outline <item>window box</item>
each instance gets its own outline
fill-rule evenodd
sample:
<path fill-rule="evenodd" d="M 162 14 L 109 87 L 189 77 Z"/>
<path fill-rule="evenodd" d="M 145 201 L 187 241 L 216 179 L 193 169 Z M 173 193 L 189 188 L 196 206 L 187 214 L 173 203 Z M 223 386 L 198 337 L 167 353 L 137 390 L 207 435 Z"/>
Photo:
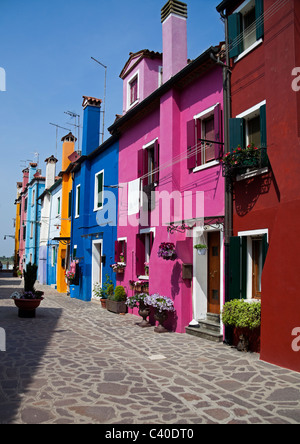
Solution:
<path fill-rule="evenodd" d="M 223 176 L 226 177 L 239 175 L 247 173 L 256 170 L 262 169 L 268 165 L 268 159 L 266 151 L 266 148 L 260 148 L 249 146 L 244 149 L 239 147 L 231 153 L 227 153 L 223 159 Z"/>

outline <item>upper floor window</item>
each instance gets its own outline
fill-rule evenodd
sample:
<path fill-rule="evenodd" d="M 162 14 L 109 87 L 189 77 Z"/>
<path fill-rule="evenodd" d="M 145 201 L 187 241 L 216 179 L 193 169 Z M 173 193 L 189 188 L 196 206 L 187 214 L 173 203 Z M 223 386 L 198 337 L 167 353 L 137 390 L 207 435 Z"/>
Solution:
<path fill-rule="evenodd" d="M 102 170 L 102 171 L 96 174 L 95 176 L 95 180 L 94 199 L 94 209 L 95 211 L 103 208 L 103 204 L 104 198 L 103 200 L 104 184 L 104 170 Z"/>
<path fill-rule="evenodd" d="M 151 212 L 155 207 L 155 199 L 151 199 L 153 198 L 152 192 L 158 184 L 159 180 L 159 147 L 158 138 L 149 143 L 143 146 L 143 147 L 138 153 L 138 178 L 141 178 L 142 185 L 142 189 L 147 196 L 147 200 L 143 201 L 143 206 L 147 207 L 146 203 L 148 203 L 148 208 Z"/>
<path fill-rule="evenodd" d="M 128 80 L 127 85 L 127 109 L 128 109 L 136 103 L 138 102 L 139 98 L 139 72 L 137 72 Z"/>
<path fill-rule="evenodd" d="M 78 218 L 80 214 L 80 188 L 81 188 L 79 184 L 76 188 L 76 192 L 75 209 L 75 218 Z"/>
<path fill-rule="evenodd" d="M 263 37 L 264 33 L 264 4 L 263 0 L 246 0 L 237 8 L 233 14 L 228 17 L 229 56 L 232 57 L 237 57 L 249 51 L 259 43 Z"/>
<path fill-rule="evenodd" d="M 188 169 L 194 169 L 198 167 L 203 167 L 212 165 L 212 162 L 218 161 L 222 157 L 223 149 L 222 140 L 221 107 L 219 103 L 194 116 L 193 120 L 187 122 L 187 165 Z"/>
<path fill-rule="evenodd" d="M 62 198 L 58 197 L 57 202 L 57 215 L 60 215 L 61 211 L 61 199 Z"/>

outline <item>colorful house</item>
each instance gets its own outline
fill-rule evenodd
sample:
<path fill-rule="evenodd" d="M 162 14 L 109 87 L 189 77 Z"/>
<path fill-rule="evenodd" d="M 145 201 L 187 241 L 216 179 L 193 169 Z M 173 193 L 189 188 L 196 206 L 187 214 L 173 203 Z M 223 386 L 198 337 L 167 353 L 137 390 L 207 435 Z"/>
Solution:
<path fill-rule="evenodd" d="M 115 284 L 116 280 L 111 266 L 114 261 L 114 248 L 117 235 L 117 210 L 118 188 L 118 154 L 119 150 L 118 137 L 112 137 L 99 146 L 100 114 L 101 100 L 84 96 L 83 105 L 84 112 L 83 129 L 82 156 L 73 166 L 73 184 L 71 246 L 71 258 L 78 263 L 78 279 L 74 296 L 85 301 L 90 301 L 93 296 L 93 288 L 96 283 L 104 284 L 107 277 Z"/>
<path fill-rule="evenodd" d="M 209 48 L 196 59 L 188 63 L 187 50 L 187 5 L 181 2 L 170 0 L 162 10 L 163 55 L 146 50 L 131 55 L 120 75 L 123 81 L 123 114 L 108 130 L 114 135 L 119 135 L 119 203 L 118 236 L 115 260 L 120 260 L 120 253 L 126 256 L 126 268 L 122 274 L 117 274 L 117 283 L 126 287 L 129 296 L 135 293 L 133 282 L 142 281 L 146 291 L 171 297 L 175 303 L 176 315 L 168 319 L 168 327 L 174 331 L 196 333 L 212 324 L 215 331 L 208 330 L 208 336 L 215 340 L 223 340 L 223 333 L 219 316 L 224 297 L 224 182 L 220 160 L 223 155 L 223 83 L 222 68 L 218 63 L 218 58 L 222 58 L 222 45 Z M 176 260 L 165 260 L 158 256 L 160 245 L 166 242 L 174 244 L 176 251 Z M 198 256 L 195 246 L 201 243 L 208 247 L 206 256 Z M 198 329 L 200 321 L 203 329 Z"/>
<path fill-rule="evenodd" d="M 237 157 L 231 166 L 225 163 L 224 172 L 227 184 L 226 209 L 228 216 L 226 227 L 227 236 L 226 240 L 229 250 L 226 299 L 260 299 L 262 307 L 261 334 L 261 359 L 271 363 L 299 371 L 300 367 L 298 348 L 293 346 L 299 335 L 299 313 L 300 309 L 298 267 L 299 240 L 297 218 L 300 213 L 299 184 L 300 148 L 299 144 L 300 112 L 300 94 L 293 84 L 295 77 L 291 75 L 300 61 L 299 47 L 300 37 L 298 26 L 300 18 L 300 1 L 275 2 L 271 0 L 224 0 L 217 8 L 226 22 L 227 59 L 230 70 L 227 74 L 231 81 L 225 106 L 231 119 L 225 133 L 226 149 L 230 157 L 237 156 L 237 149 L 248 153 L 244 160 Z"/>
<path fill-rule="evenodd" d="M 28 192 L 27 187 L 29 176 L 29 168 L 25 168 L 22 172 L 23 173 L 22 184 L 22 189 L 20 195 L 21 202 L 20 229 L 19 253 L 19 269 L 22 273 L 23 271 L 26 260 L 25 253 L 26 229 L 27 212 L 28 202 Z"/>
<path fill-rule="evenodd" d="M 58 241 L 61 226 L 61 222 L 60 215 L 58 211 L 61 204 L 62 198 L 62 180 L 60 177 L 48 190 L 50 198 L 49 224 L 48 227 L 47 254 L 47 259 L 46 263 L 47 267 L 47 285 L 57 288 L 57 262 L 59 243 L 59 239 Z"/>
<path fill-rule="evenodd" d="M 20 241 L 20 237 L 21 215 L 21 202 L 22 182 L 17 182 L 17 196 L 15 202 L 16 208 L 15 229 L 15 240 L 14 261 L 14 274 L 16 277 L 17 273 L 17 269 L 19 268 L 19 264 L 20 256 L 19 258 Z"/>
<path fill-rule="evenodd" d="M 62 191 L 61 202 L 59 199 L 57 213 L 60 219 L 60 228 L 59 237 L 53 239 L 59 241 L 59 245 L 57 259 L 57 290 L 61 293 L 67 293 L 68 290 L 66 281 L 65 272 L 69 268 L 70 248 L 71 226 L 71 209 L 72 189 L 73 183 L 71 171 L 72 165 L 71 159 L 75 160 L 80 156 L 74 151 L 76 139 L 72 132 L 62 138 L 63 145 L 62 150 L 62 170 L 59 174 L 62 180 Z"/>
<path fill-rule="evenodd" d="M 38 198 L 38 202 L 41 206 L 41 220 L 40 237 L 39 254 L 38 275 L 38 279 L 39 283 L 43 284 L 47 284 L 47 256 L 48 240 L 49 232 L 50 210 L 50 203 L 51 195 L 49 189 L 54 185 L 56 177 L 56 172 L 55 172 L 57 160 L 53 155 L 45 160 L 46 164 L 46 174 L 45 189 L 42 194 Z"/>
<path fill-rule="evenodd" d="M 38 203 L 38 198 L 45 188 L 45 177 L 41 177 L 41 171 L 37 169 L 37 163 L 31 163 L 29 169 L 28 196 L 27 209 L 26 232 L 25 252 L 26 260 L 26 264 L 33 263 L 38 265 L 39 261 L 39 248 L 41 212 L 41 207 Z"/>

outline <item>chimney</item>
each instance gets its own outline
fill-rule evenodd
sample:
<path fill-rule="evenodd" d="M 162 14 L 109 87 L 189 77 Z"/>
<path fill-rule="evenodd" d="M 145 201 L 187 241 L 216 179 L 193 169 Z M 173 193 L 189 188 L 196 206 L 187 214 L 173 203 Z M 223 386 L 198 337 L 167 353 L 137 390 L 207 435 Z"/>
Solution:
<path fill-rule="evenodd" d="M 60 140 L 63 142 L 62 153 L 62 170 L 64 173 L 70 164 L 69 157 L 74 151 L 75 147 L 75 143 L 78 139 L 70 132 Z"/>
<path fill-rule="evenodd" d="M 187 4 L 184 3 L 177 0 L 169 0 L 161 11 L 162 30 L 163 40 L 163 82 L 166 82 L 173 76 L 183 69 L 187 64 Z"/>
<path fill-rule="evenodd" d="M 55 183 L 56 169 L 56 164 L 58 161 L 53 155 L 52 156 L 48 158 L 45 160 L 46 164 L 46 176 L 45 189 L 49 189 Z"/>
<path fill-rule="evenodd" d="M 30 163 L 29 166 L 29 177 L 28 181 L 31 182 L 34 178 L 35 173 L 36 175 L 37 169 L 38 164 L 36 163 Z"/>
<path fill-rule="evenodd" d="M 29 170 L 30 169 L 26 168 L 21 172 L 23 173 L 22 190 L 23 191 L 25 191 L 25 189 L 28 183 L 29 177 Z"/>
<path fill-rule="evenodd" d="M 83 125 L 82 155 L 86 156 L 95 150 L 99 145 L 100 123 L 100 110 L 102 101 L 99 99 L 91 97 L 83 96 L 83 101 L 82 105 L 84 110 Z"/>

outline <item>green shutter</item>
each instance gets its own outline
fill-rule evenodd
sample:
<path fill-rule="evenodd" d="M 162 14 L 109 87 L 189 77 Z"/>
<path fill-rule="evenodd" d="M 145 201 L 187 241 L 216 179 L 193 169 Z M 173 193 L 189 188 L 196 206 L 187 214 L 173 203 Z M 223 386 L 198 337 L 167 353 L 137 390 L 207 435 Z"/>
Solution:
<path fill-rule="evenodd" d="M 99 173 L 97 177 L 98 184 L 97 185 L 98 196 L 97 201 L 97 208 L 101 208 L 103 205 L 103 173 Z"/>
<path fill-rule="evenodd" d="M 229 263 L 229 299 L 231 300 L 236 299 L 240 299 L 240 291 L 241 271 L 240 262 L 241 256 L 240 237 L 231 237 L 230 240 Z"/>
<path fill-rule="evenodd" d="M 239 145 L 244 148 L 245 148 L 245 120 L 242 118 L 232 118 L 229 120 L 230 142 L 230 152 L 233 152 Z"/>
<path fill-rule="evenodd" d="M 268 250 L 269 245 L 268 242 L 268 235 L 266 234 L 263 235 L 262 244 L 262 260 L 263 266 L 264 266 Z"/>
<path fill-rule="evenodd" d="M 256 38 L 257 40 L 261 39 L 264 35 L 264 0 L 256 0 L 255 3 L 256 23 L 257 23 L 256 30 Z"/>
<path fill-rule="evenodd" d="M 247 237 L 231 237 L 230 240 L 229 263 L 229 300 L 247 298 Z"/>
<path fill-rule="evenodd" d="M 229 49 L 229 54 L 230 58 L 237 57 L 242 51 L 243 53 L 242 21 L 242 16 L 240 13 L 236 13 L 231 15 L 228 17 L 228 27 Z"/>

